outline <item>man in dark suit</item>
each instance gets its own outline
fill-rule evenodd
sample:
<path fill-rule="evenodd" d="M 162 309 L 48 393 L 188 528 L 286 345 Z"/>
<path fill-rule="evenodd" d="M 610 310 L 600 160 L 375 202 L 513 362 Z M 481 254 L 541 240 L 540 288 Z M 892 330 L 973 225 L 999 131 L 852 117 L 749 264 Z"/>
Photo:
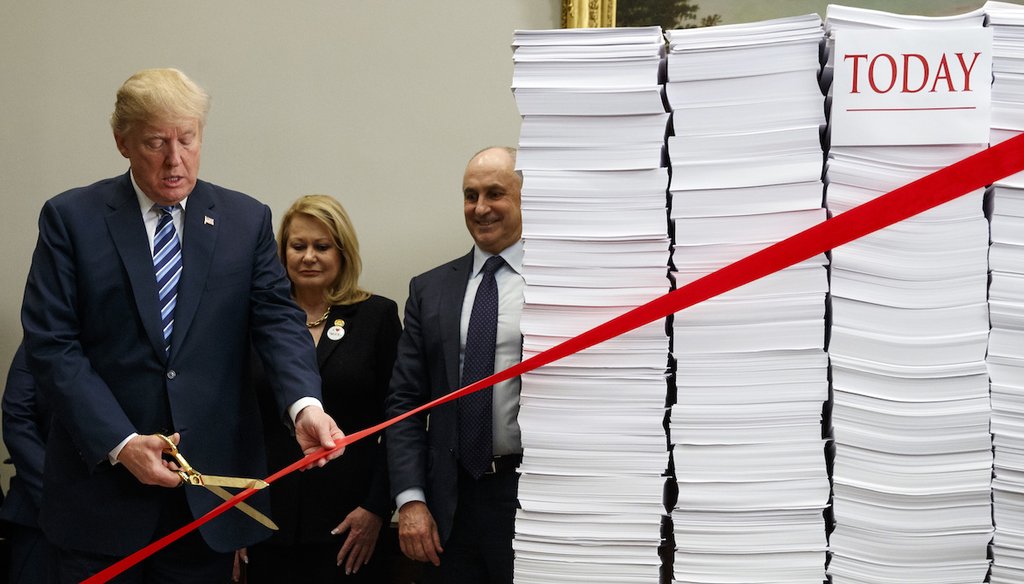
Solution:
<path fill-rule="evenodd" d="M 269 208 L 245 195 L 196 179 L 209 96 L 179 70 L 155 69 L 137 72 L 119 88 L 111 123 L 117 148 L 130 164 L 129 173 L 57 195 L 44 205 L 21 313 L 29 366 L 55 414 L 47 445 L 41 527 L 58 550 L 61 581 L 78 581 L 218 505 L 220 500 L 200 487 L 177 488 L 180 478 L 162 457 L 165 444 L 157 434 L 171 435 L 194 467 L 209 474 L 256 477 L 265 472 L 260 415 L 248 379 L 250 346 L 255 346 L 266 366 L 283 422 L 292 424 L 303 451 L 332 446 L 343 435 L 320 405 L 320 382 L 312 339 L 303 326 L 304 316 L 290 298 L 288 282 L 276 255 Z M 229 511 L 133 570 L 134 582 L 226 581 L 231 572 L 232 551 L 268 536 L 267 530 L 237 510 Z"/>
<path fill-rule="evenodd" d="M 50 412 L 44 397 L 38 392 L 27 365 L 24 345 L 20 345 L 10 366 L 2 401 L 3 423 L 3 438 L 13 461 L 16 473 L 11 479 L 9 493 L 0 508 L 0 520 L 7 521 L 10 544 L 10 584 L 46 584 L 56 581 L 55 552 L 39 528 L 38 517 L 41 505 L 46 436 L 50 426 Z"/>
<path fill-rule="evenodd" d="M 520 382 L 516 378 L 434 409 L 429 415 L 410 418 L 387 429 L 387 441 L 392 490 L 399 510 L 399 533 L 402 550 L 409 558 L 434 564 L 428 571 L 435 581 L 451 584 L 512 583 L 512 545 L 518 476 L 514 470 L 523 457 L 518 420 Z M 387 417 L 398 415 L 521 360 L 522 344 L 519 322 L 523 301 L 522 257 L 521 178 L 515 171 L 515 149 L 490 147 L 476 154 L 467 165 L 463 181 L 465 223 L 476 245 L 470 253 L 412 279 L 388 402 Z M 489 274 L 497 293 L 497 313 L 490 323 L 493 362 L 479 375 L 467 375 L 476 365 L 474 323 Z M 488 400 L 481 415 L 467 413 L 470 398 L 484 396 Z M 489 436 L 468 437 L 478 417 L 487 420 Z M 482 467 L 476 461 L 480 444 L 486 450 Z"/>

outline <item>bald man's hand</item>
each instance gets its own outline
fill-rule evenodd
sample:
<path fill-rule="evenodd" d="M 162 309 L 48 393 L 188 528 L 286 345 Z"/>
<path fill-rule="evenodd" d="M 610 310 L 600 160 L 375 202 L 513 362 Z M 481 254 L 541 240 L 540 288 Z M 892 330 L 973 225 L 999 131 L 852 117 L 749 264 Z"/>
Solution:
<path fill-rule="evenodd" d="M 402 506 L 399 511 L 399 532 L 400 546 L 403 553 L 411 559 L 423 562 L 429 562 L 436 566 L 440 565 L 440 558 L 439 554 L 443 553 L 438 530 L 435 522 L 426 504 L 420 501 L 410 501 Z"/>

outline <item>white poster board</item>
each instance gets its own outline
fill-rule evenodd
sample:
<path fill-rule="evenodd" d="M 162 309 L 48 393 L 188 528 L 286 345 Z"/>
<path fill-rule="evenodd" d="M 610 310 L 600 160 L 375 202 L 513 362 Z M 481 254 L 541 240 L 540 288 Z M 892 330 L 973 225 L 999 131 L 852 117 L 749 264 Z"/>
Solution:
<path fill-rule="evenodd" d="M 991 106 L 991 85 L 992 31 L 986 27 L 936 30 L 845 30 L 836 32 L 834 51 L 834 73 L 832 89 L 831 146 L 884 145 L 923 145 L 965 143 L 988 143 Z"/>

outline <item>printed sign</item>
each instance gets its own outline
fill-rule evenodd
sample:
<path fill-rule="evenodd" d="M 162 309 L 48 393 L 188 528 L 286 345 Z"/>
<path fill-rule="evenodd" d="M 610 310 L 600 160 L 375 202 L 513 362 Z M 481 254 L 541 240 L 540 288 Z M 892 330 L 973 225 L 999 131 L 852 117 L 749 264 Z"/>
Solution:
<path fill-rule="evenodd" d="M 925 145 L 967 143 L 988 143 L 991 106 L 991 59 L 992 31 L 987 28 L 933 30 L 845 30 L 836 32 L 833 57 L 834 73 L 832 89 L 831 144 L 835 146 L 880 145 Z"/>

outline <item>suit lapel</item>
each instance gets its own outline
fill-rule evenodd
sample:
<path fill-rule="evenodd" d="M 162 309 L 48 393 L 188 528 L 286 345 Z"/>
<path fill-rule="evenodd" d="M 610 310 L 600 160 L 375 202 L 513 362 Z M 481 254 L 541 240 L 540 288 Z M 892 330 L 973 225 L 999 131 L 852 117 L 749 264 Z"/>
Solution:
<path fill-rule="evenodd" d="M 152 254 L 136 195 L 127 172 L 118 183 L 117 188 L 107 198 L 106 203 L 111 211 L 106 218 L 107 226 L 115 247 L 129 278 L 138 313 L 147 336 L 161 359 L 165 354 L 156 281 L 154 272 Z"/>
<path fill-rule="evenodd" d="M 352 306 L 332 306 L 326 322 L 325 327 L 317 344 L 317 356 L 318 364 L 321 370 L 330 357 L 343 342 L 348 333 L 348 329 L 351 324 L 353 313 Z M 334 322 L 340 319 L 344 321 L 342 327 L 345 332 L 344 336 L 340 337 L 336 340 L 332 340 L 328 334 L 329 330 L 334 326 Z"/>
<path fill-rule="evenodd" d="M 212 263 L 217 236 L 219 218 L 214 209 L 215 203 L 211 186 L 203 181 L 197 181 L 196 187 L 189 196 L 186 208 L 183 227 L 182 254 L 183 267 L 174 317 L 174 330 L 171 340 L 171 350 L 172 356 L 185 339 L 198 307 Z"/>
<path fill-rule="evenodd" d="M 451 271 L 446 276 L 443 282 L 442 287 L 440 318 L 441 335 L 449 386 L 452 390 L 461 387 L 459 358 L 461 333 L 460 328 L 463 303 L 473 264 L 473 251 L 451 264 Z"/>

